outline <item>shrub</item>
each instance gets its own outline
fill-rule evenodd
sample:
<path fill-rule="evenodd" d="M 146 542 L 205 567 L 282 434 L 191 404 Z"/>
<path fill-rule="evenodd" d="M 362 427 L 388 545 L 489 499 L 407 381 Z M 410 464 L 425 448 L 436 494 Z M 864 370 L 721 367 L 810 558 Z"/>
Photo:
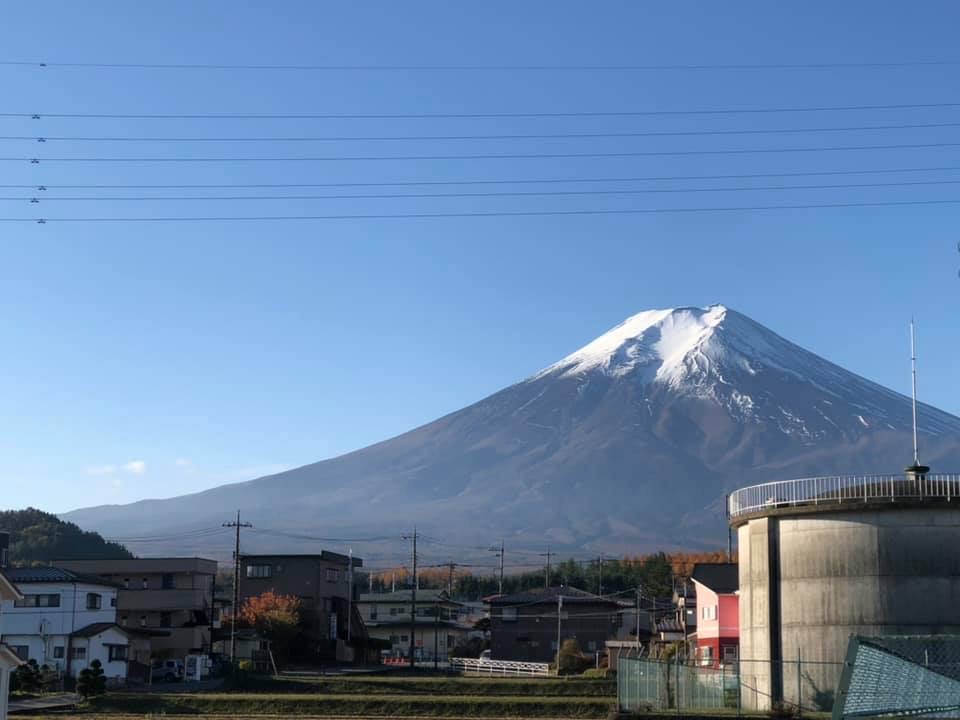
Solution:
<path fill-rule="evenodd" d="M 99 660 L 94 659 L 87 668 L 83 669 L 80 673 L 77 685 L 77 691 L 84 699 L 104 694 L 106 690 L 106 678 Z"/>
<path fill-rule="evenodd" d="M 15 685 L 17 690 L 23 692 L 36 692 L 40 690 L 41 684 L 41 673 L 36 661 L 32 659 L 26 663 L 19 666 L 15 671 L 13 675 Z"/>
<path fill-rule="evenodd" d="M 562 675 L 581 674 L 591 666 L 593 659 L 583 654 L 580 649 L 579 645 L 575 639 L 567 639 L 562 644 L 559 652 L 558 663 L 558 674 Z"/>

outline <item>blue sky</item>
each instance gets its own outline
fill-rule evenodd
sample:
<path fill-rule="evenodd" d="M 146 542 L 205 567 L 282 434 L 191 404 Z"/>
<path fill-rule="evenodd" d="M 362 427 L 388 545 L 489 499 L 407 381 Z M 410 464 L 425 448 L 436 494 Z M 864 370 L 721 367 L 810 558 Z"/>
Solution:
<path fill-rule="evenodd" d="M 921 395 L 949 411 L 960 414 L 956 377 L 959 205 L 937 205 L 679 214 L 175 223 L 0 223 L 0 399 L 0 472 L 4 507 L 34 506 L 57 511 L 93 504 L 172 495 L 253 477 L 355 449 L 436 418 L 537 371 L 634 313 L 647 308 L 725 303 L 851 370 L 907 392 L 906 327 L 911 313 L 918 318 L 922 359 Z M 409 65 L 539 65 L 852 63 L 956 59 L 957 4 L 830 3 L 316 2 L 36 2 L 6 6 L 0 32 L 0 60 L 127 63 Z M 919 67 L 654 71 L 267 71 L 95 69 L 0 66 L 0 113 L 357 114 L 639 111 L 960 102 L 956 65 Z M 46 162 L 43 158 L 477 154 L 699 150 L 960 142 L 960 127 L 771 135 L 508 140 L 145 143 L 0 141 L 4 157 L 41 157 L 40 164 L 0 161 L 0 184 L 245 184 L 653 177 L 958 167 L 960 148 L 950 147 L 799 153 L 552 159 L 127 164 Z M 11 136 L 328 136 L 654 132 L 745 130 L 960 122 L 960 108 L 691 116 L 471 119 L 197 121 L 0 118 L 0 134 Z M 956 184 L 630 195 L 247 201 L 0 202 L 0 217 L 75 217 L 350 214 L 661 208 L 960 199 Z M 960 171 L 942 170 L 890 175 L 612 183 L 594 189 L 960 180 Z M 59 190 L 59 195 L 190 194 L 190 190 Z M 497 186 L 466 190 L 559 189 L 556 185 Z M 2 189 L 3 196 L 29 198 L 31 189 Z"/>

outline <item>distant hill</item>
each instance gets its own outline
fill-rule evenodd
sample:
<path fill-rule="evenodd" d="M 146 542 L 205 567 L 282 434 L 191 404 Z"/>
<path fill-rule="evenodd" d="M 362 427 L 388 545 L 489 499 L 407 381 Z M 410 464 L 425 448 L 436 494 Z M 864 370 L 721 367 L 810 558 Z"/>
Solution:
<path fill-rule="evenodd" d="M 10 563 L 16 565 L 25 565 L 45 563 L 55 559 L 112 559 L 133 558 L 132 554 L 122 545 L 107 541 L 99 533 L 83 531 L 73 523 L 60 520 L 57 516 L 32 508 L 22 510 L 0 511 L 0 531 L 10 532 Z"/>

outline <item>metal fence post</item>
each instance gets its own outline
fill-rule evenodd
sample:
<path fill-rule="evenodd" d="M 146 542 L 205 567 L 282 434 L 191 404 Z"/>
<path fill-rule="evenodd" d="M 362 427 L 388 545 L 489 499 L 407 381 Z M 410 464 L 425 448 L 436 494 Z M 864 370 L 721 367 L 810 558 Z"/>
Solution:
<path fill-rule="evenodd" d="M 675 703 L 678 717 L 680 714 L 680 659 L 679 647 L 678 650 L 675 654 L 676 661 L 675 668 L 676 666 L 675 679 Z"/>
<path fill-rule="evenodd" d="M 802 666 L 801 655 L 801 650 L 798 644 L 797 653 L 797 709 L 798 717 L 802 718 L 802 674 L 801 670 Z"/>

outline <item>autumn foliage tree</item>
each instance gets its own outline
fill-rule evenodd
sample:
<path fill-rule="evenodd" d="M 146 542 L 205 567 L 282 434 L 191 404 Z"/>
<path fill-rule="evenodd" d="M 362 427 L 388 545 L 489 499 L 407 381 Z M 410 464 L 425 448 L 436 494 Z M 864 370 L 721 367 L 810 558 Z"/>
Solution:
<path fill-rule="evenodd" d="M 291 642 L 297 633 L 301 610 L 301 601 L 297 596 L 277 594 L 271 590 L 247 599 L 241 607 L 238 616 L 238 626 L 252 628 L 262 637 L 270 641 L 275 658 L 279 661 L 285 660 L 288 656 Z"/>

